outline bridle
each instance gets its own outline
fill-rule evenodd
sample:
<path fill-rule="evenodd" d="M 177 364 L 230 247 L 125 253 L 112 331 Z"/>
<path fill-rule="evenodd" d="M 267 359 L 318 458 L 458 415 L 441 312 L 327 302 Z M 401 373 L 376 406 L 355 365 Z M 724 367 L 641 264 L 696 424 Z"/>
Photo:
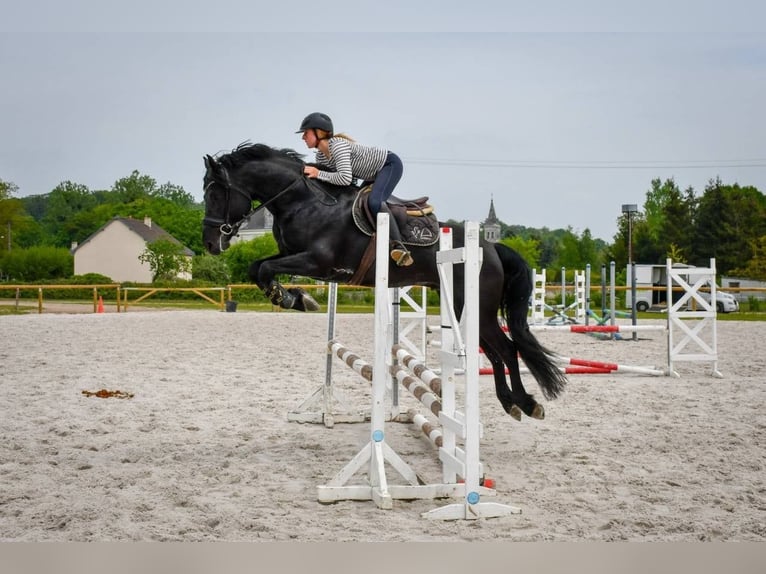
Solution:
<path fill-rule="evenodd" d="M 250 204 L 253 200 L 252 197 L 239 187 L 232 184 L 227 171 L 222 167 L 220 168 L 223 173 L 223 182 L 212 180 L 204 187 L 204 198 L 206 203 L 208 194 L 212 185 L 217 183 L 223 186 L 225 191 L 225 218 L 218 218 L 205 216 L 202 221 L 203 225 L 214 227 L 218 227 L 220 234 L 219 242 L 221 242 L 224 236 L 229 237 L 235 235 L 242 224 L 258 211 L 265 208 L 271 203 L 292 189 L 298 183 L 303 182 L 305 178 L 298 178 L 292 182 L 273 197 L 254 208 L 252 208 L 236 222 L 232 223 L 230 212 L 231 196 L 232 192 L 238 193 L 247 199 Z"/>

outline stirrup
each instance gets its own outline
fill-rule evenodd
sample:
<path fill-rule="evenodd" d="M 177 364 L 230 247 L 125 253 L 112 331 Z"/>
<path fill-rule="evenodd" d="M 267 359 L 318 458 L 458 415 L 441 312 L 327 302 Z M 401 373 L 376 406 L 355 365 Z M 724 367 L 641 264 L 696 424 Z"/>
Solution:
<path fill-rule="evenodd" d="M 395 248 L 391 250 L 390 255 L 392 259 L 396 264 L 397 266 L 404 267 L 412 265 L 414 261 L 410 253 L 404 246 L 400 246 Z"/>

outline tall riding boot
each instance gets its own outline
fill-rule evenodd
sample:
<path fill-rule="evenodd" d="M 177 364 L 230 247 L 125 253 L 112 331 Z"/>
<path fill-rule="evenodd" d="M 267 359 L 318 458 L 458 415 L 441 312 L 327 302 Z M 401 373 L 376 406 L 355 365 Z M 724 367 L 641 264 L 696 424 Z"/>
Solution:
<path fill-rule="evenodd" d="M 392 213 L 389 219 L 390 247 L 391 247 L 390 255 L 393 261 L 399 266 L 410 266 L 414 261 L 410 252 L 402 242 L 399 228 L 395 218 Z"/>

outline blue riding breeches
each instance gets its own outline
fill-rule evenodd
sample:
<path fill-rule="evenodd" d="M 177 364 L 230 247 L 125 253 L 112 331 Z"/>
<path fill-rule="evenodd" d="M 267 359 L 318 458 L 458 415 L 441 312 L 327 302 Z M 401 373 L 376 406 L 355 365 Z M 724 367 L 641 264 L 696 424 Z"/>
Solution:
<path fill-rule="evenodd" d="M 403 173 L 403 165 L 399 157 L 394 153 L 389 151 L 382 167 L 379 171 L 374 181 L 373 186 L 368 199 L 368 204 L 373 217 L 377 216 L 381 206 L 392 194 Z"/>

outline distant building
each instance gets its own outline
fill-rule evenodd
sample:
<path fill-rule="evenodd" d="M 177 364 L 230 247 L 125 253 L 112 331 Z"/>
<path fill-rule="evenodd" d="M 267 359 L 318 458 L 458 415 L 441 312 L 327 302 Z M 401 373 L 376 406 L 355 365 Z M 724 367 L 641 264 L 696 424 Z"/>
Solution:
<path fill-rule="evenodd" d="M 241 241 L 248 241 L 266 234 L 267 233 L 272 233 L 273 221 L 273 215 L 266 209 L 260 209 L 253 214 L 248 221 L 240 227 L 236 236 L 232 238 L 232 244 Z"/>
<path fill-rule="evenodd" d="M 496 216 L 493 198 L 491 198 L 489 212 L 488 216 L 483 224 L 485 241 L 486 240 L 493 243 L 500 240 L 501 226 L 499 221 Z"/>
<path fill-rule="evenodd" d="M 721 276 L 720 281 L 722 288 L 736 289 L 739 291 L 731 292 L 739 302 L 747 301 L 751 297 L 760 300 L 766 300 L 766 292 L 762 291 L 766 288 L 766 282 L 747 278 Z M 748 291 L 748 288 L 756 289 L 758 290 Z"/>
<path fill-rule="evenodd" d="M 74 257 L 74 274 L 98 273 L 109 277 L 116 282 L 152 283 L 152 272 L 149 264 L 139 260 L 139 256 L 145 251 L 148 244 L 164 238 L 180 244 L 180 242 L 163 229 L 155 224 L 147 217 L 142 221 L 130 218 L 115 217 L 80 244 L 71 246 Z M 190 260 L 195 254 L 185 246 L 182 253 Z M 191 279 L 190 273 L 183 273 L 178 275 L 178 279 Z"/>

